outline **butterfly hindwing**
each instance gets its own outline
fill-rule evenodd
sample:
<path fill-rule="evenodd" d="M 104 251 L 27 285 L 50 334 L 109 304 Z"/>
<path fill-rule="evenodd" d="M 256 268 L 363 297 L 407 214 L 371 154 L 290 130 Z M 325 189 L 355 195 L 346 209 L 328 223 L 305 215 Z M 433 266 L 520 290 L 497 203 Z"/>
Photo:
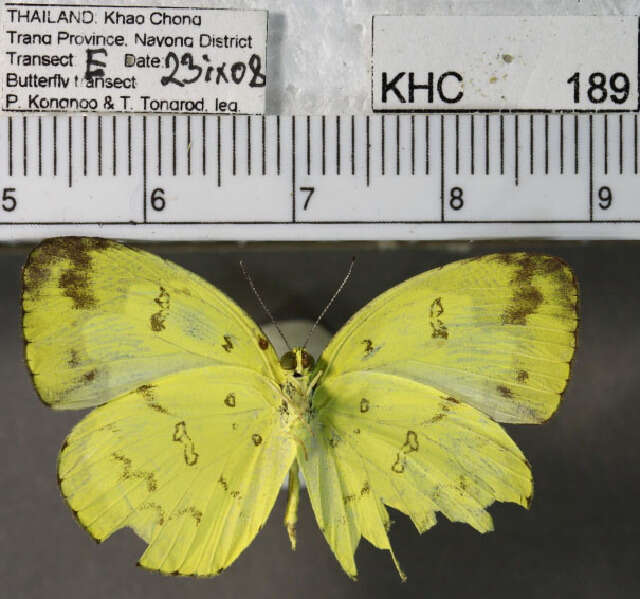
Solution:
<path fill-rule="evenodd" d="M 378 296 L 352 317 L 334 337 L 320 359 L 317 368 L 323 370 L 325 379 L 356 371 L 374 371 L 425 383 L 476 407 L 496 420 L 503 422 L 535 423 L 547 420 L 557 407 L 569 375 L 569 364 L 574 353 L 578 295 L 577 284 L 569 268 L 559 259 L 547 256 L 517 253 L 491 255 L 459 261 L 414 277 Z"/>
<path fill-rule="evenodd" d="M 43 401 L 56 409 L 75 409 L 100 404 L 162 376 L 188 369 L 217 364 L 242 366 L 271 377 L 278 362 L 270 343 L 249 317 L 230 299 L 196 275 L 154 255 L 107 240 L 93 238 L 65 237 L 45 240 L 30 255 L 23 272 L 23 325 L 26 344 L 26 359 L 33 374 L 35 385 Z"/>
<path fill-rule="evenodd" d="M 389 523 L 384 504 L 406 513 L 421 532 L 435 525 L 437 511 L 452 521 L 467 523 L 483 533 L 493 529 L 492 520 L 485 508 L 495 501 L 513 502 L 527 507 L 532 493 L 532 481 L 529 466 L 521 452 L 500 425 L 473 407 L 424 384 L 376 373 L 358 372 L 330 378 L 316 390 L 316 419 L 309 443 L 312 449 L 307 460 L 299 451 L 298 459 L 305 478 L 316 518 L 336 556 L 347 573 L 356 576 L 353 554 L 362 535 L 379 548 L 391 550 L 386 532 Z"/>
<path fill-rule="evenodd" d="M 296 446 L 281 431 L 275 406 L 280 400 L 276 388 L 261 375 L 232 365 L 200 368 L 158 379 L 95 409 L 76 426 L 63 446 L 59 459 L 59 478 L 61 491 L 81 524 L 98 540 L 103 540 L 116 530 L 125 526 L 131 526 L 149 545 L 140 562 L 142 566 L 168 573 L 205 576 L 214 575 L 229 565 L 252 540 L 269 515 L 282 482 L 294 458 Z"/>

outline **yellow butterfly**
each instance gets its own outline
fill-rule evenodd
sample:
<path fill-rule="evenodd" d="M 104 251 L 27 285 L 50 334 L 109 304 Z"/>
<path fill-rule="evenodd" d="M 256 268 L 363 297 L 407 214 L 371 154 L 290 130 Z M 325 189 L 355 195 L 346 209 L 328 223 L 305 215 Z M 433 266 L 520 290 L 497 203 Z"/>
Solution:
<path fill-rule="evenodd" d="M 355 314 L 331 341 L 316 363 L 304 348 L 296 347 L 278 359 L 267 336 L 231 299 L 197 276 L 159 257 L 105 239 L 68 237 L 45 240 L 30 255 L 23 272 L 23 321 L 26 357 L 40 399 L 55 409 L 76 409 L 100 405 L 75 427 L 59 451 L 59 488 L 78 520 L 98 542 L 127 525 L 148 543 L 139 565 L 168 574 L 214 576 L 233 562 L 265 523 L 285 476 L 289 473 L 290 488 L 285 521 L 294 547 L 299 488 L 298 468 L 302 469 L 316 519 L 336 557 L 349 577 L 357 576 L 354 554 L 362 536 L 375 546 L 389 551 L 402 577 L 388 538 L 390 519 L 385 505 L 407 513 L 421 533 L 436 524 L 436 512 L 486 533 L 494 527 L 486 507 L 497 501 L 529 505 L 533 483 L 527 460 L 499 423 L 541 423 L 553 415 L 565 387 L 576 342 L 578 290 L 572 271 L 558 258 L 520 253 L 491 255 L 459 261 L 418 275 L 380 295 Z"/>

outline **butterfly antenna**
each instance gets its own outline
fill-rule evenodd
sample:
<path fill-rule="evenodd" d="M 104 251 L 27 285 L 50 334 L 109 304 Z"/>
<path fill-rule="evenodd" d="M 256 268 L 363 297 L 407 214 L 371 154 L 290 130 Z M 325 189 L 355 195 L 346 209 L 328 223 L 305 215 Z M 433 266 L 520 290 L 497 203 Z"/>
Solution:
<path fill-rule="evenodd" d="M 252 279 L 245 266 L 243 261 L 240 259 L 240 266 L 243 274 L 249 284 L 251 289 L 258 300 L 259 303 L 264 311 L 268 316 L 278 332 L 282 338 L 288 349 L 291 351 L 291 347 L 285 336 L 268 308 L 262 299 L 254 284 Z"/>
<path fill-rule="evenodd" d="M 308 334 L 302 349 L 306 348 L 306 347 L 314 331 L 325 315 L 331 306 L 346 284 L 351 274 L 353 266 L 355 262 L 355 257 L 352 257 L 350 265 L 346 274 L 343 280 L 321 313 L 316 320 L 314 324 Z"/>

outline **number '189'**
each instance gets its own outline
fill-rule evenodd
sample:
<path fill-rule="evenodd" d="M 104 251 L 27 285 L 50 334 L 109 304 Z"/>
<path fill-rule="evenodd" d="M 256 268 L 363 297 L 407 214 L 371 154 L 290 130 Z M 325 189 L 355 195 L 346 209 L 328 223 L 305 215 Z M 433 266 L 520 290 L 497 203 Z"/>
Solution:
<path fill-rule="evenodd" d="M 587 85 L 581 84 L 581 73 L 576 72 L 567 80 L 567 84 L 573 85 L 573 103 L 578 105 L 581 101 L 581 96 L 585 87 L 588 102 L 592 104 L 602 104 L 608 99 L 615 104 L 621 104 L 625 103 L 629 96 L 630 90 L 630 80 L 628 75 L 622 72 L 617 72 L 608 77 L 604 73 L 598 72 L 594 72 L 589 75 L 587 81 Z"/>

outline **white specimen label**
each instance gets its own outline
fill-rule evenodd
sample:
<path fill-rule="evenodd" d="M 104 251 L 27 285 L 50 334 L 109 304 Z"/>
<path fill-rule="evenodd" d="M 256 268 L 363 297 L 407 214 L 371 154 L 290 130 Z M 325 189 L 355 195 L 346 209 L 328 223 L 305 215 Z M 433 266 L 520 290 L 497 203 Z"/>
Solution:
<path fill-rule="evenodd" d="M 85 112 L 263 113 L 265 108 L 266 68 L 267 12 L 212 9 L 68 5 L 35 5 L 7 2 L 0 9 L 2 25 L 0 33 L 0 109 L 7 111 L 47 112 L 52 111 Z"/>
<path fill-rule="evenodd" d="M 374 111 L 483 110 L 638 110 L 638 17 L 482 17 L 376 16 L 372 20 L 372 106 Z"/>

